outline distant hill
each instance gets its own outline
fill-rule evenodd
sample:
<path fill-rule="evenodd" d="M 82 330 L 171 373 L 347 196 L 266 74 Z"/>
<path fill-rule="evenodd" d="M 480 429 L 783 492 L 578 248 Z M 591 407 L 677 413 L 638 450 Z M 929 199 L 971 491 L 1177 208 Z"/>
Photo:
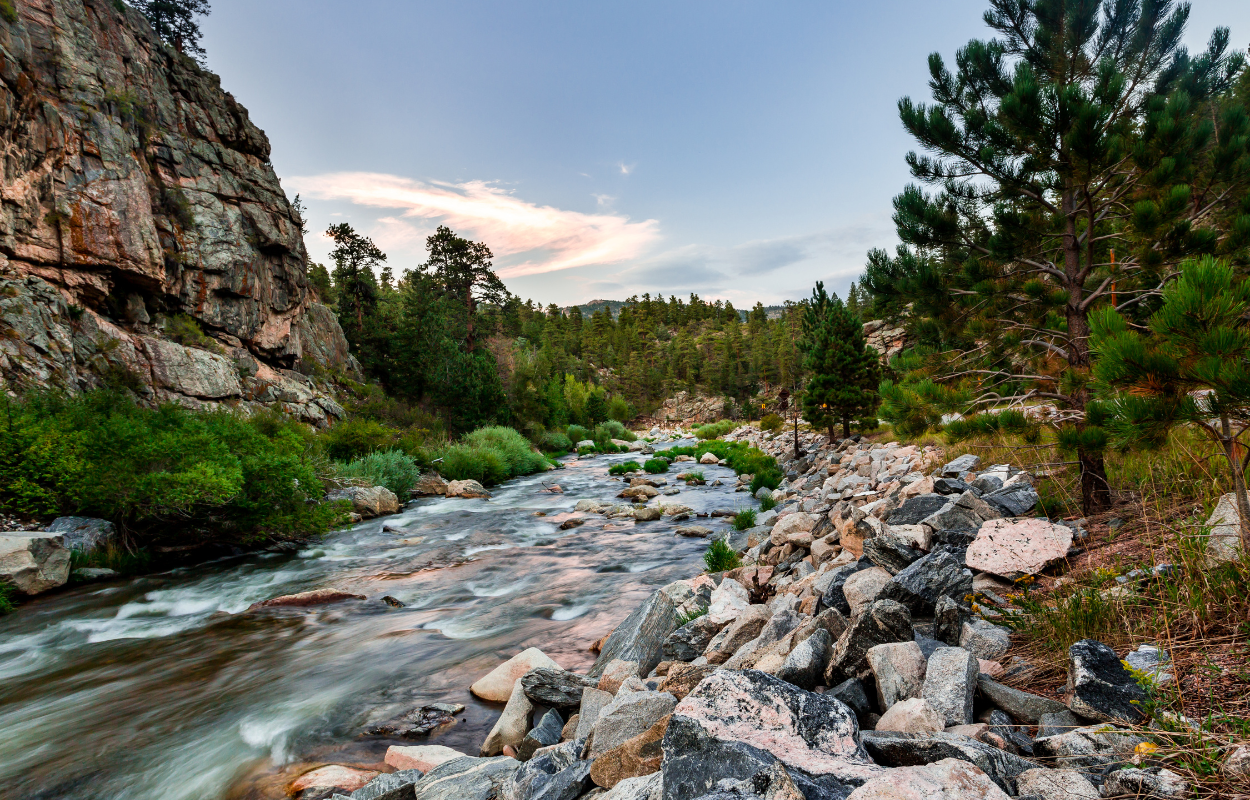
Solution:
<path fill-rule="evenodd" d="M 605 309 L 609 311 L 614 319 L 619 318 L 620 311 L 626 305 L 625 301 L 601 299 L 595 299 L 588 302 L 562 308 L 561 311 L 567 314 L 575 307 L 579 308 L 584 316 L 589 316 L 596 312 Z M 783 315 L 785 307 L 781 305 L 764 306 L 768 319 L 778 319 Z M 745 321 L 749 308 L 747 309 L 738 309 L 740 315 Z"/>

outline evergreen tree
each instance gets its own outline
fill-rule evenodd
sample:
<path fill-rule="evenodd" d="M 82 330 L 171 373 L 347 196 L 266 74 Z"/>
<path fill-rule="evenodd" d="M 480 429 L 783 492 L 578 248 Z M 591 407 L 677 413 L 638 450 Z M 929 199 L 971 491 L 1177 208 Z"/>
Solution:
<path fill-rule="evenodd" d="M 359 235 L 348 222 L 328 227 L 326 234 L 336 245 L 329 255 L 336 265 L 332 274 L 337 302 L 339 320 L 350 343 L 359 350 L 360 344 L 366 336 L 366 319 L 373 316 L 378 307 L 379 288 L 373 269 L 386 260 L 386 255 L 367 237 Z"/>
<path fill-rule="evenodd" d="M 972 41 L 958 52 L 953 72 L 936 53 L 929 60 L 933 105 L 899 101 L 901 121 L 928 154 L 909 153 L 907 160 L 916 179 L 939 189 L 933 196 L 912 185 L 895 199 L 895 222 L 903 245 L 894 259 L 882 251 L 871 252 L 863 284 L 880 308 L 894 310 L 913 302 L 914 326 L 942 348 L 962 353 L 944 373 L 977 376 L 982 403 L 1048 401 L 1057 404 L 1073 422 L 1061 437 L 1080 463 L 1082 504 L 1086 514 L 1107 508 L 1111 498 L 1102 455 L 1107 436 L 1090 407 L 1089 314 L 1112 301 L 1122 308 L 1153 302 L 1178 261 L 1188 253 L 1232 251 L 1245 245 L 1220 226 L 1238 215 L 1250 176 L 1245 110 L 1215 103 L 1243 67 L 1243 57 L 1227 52 L 1228 30 L 1217 29 L 1205 54 L 1193 60 L 1180 44 L 1190 7 L 1170 0 L 1071 2 L 1063 0 L 992 0 L 984 19 L 1000 38 Z"/>
<path fill-rule="evenodd" d="M 1093 345 L 1099 358 L 1094 372 L 1098 384 L 1112 399 L 1110 426 L 1121 446 L 1159 446 L 1166 442 L 1169 430 L 1178 425 L 1194 426 L 1219 445 L 1228 462 L 1241 521 L 1242 552 L 1250 554 L 1250 502 L 1247 498 L 1243 436 L 1250 428 L 1250 327 L 1246 324 L 1250 308 L 1250 283 L 1236 278 L 1231 267 L 1209 256 L 1182 264 L 1180 279 L 1164 289 L 1162 307 L 1149 319 L 1149 333 L 1139 333 L 1114 309 L 1105 307 L 1092 317 Z"/>
<path fill-rule="evenodd" d="M 154 31 L 162 40 L 176 48 L 179 53 L 190 56 L 202 64 L 206 53 L 200 44 L 201 32 L 195 17 L 202 15 L 207 16 L 210 12 L 209 0 L 132 0 L 132 4 L 147 18 Z"/>
<path fill-rule="evenodd" d="M 878 406 L 879 361 L 876 352 L 867 346 L 861 320 L 849 312 L 841 300 L 826 293 L 822 282 L 818 281 L 804 313 L 802 347 L 806 357 L 805 364 L 811 375 L 802 398 L 804 418 L 814 426 L 827 427 L 831 442 L 834 438 L 834 426 L 841 422 L 844 437 L 850 436 L 850 422 L 875 413 Z"/>
<path fill-rule="evenodd" d="M 433 277 L 446 293 L 461 304 L 464 310 L 465 348 L 471 352 L 476 349 L 475 322 L 479 303 L 505 304 L 509 296 L 507 289 L 492 269 L 493 254 L 485 244 L 466 240 L 444 226 L 439 226 L 435 234 L 427 238 L 428 260 L 420 268 Z"/>

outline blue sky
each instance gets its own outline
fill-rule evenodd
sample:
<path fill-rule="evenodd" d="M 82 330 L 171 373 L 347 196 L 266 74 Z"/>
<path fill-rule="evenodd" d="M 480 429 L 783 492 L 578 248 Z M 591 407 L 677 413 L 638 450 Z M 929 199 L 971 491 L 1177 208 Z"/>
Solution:
<path fill-rule="evenodd" d="M 344 219 L 376 240 L 398 273 L 424 261 L 424 237 L 441 223 L 491 246 L 508 288 L 525 298 L 564 304 L 649 292 L 730 299 L 739 306 L 804 298 L 819 279 L 841 294 L 861 270 L 869 247 L 894 247 L 890 201 L 909 180 L 903 157 L 912 145 L 897 120 L 897 98 L 928 99 L 926 57 L 935 49 L 948 58 L 970 38 L 988 36 L 981 19 L 985 0 L 879 0 L 875 2 L 585 2 L 364 0 L 215 0 L 204 26 L 208 63 L 273 142 L 273 163 L 290 197 L 300 191 L 309 210 L 308 248 L 314 260 L 326 261 L 327 242 L 318 232 Z M 1189 35 L 1190 49 L 1201 49 L 1214 25 L 1230 26 L 1235 47 L 1250 45 L 1250 4 L 1240 0 L 1195 0 Z"/>

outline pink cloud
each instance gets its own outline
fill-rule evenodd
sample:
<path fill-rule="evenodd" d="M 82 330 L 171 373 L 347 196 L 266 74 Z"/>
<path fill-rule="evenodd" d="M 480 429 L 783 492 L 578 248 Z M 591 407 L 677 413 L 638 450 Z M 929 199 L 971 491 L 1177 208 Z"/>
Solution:
<path fill-rule="evenodd" d="M 502 277 L 530 275 L 592 265 L 618 263 L 639 257 L 659 238 L 658 220 L 635 222 L 620 214 L 588 214 L 529 203 L 502 189 L 479 180 L 456 184 L 438 182 L 425 183 L 388 174 L 345 172 L 290 179 L 291 183 L 305 196 L 325 200 L 343 200 L 362 206 L 401 210 L 399 217 L 385 217 L 386 237 L 406 243 L 423 234 L 430 220 L 446 225 L 459 233 L 486 243 L 496 255 L 513 262 L 497 270 Z M 407 219 L 428 221 L 426 226 L 413 226 Z"/>

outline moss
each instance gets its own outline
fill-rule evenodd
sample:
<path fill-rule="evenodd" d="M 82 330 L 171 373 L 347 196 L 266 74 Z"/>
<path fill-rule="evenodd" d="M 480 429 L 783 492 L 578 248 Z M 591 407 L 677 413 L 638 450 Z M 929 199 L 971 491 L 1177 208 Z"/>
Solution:
<path fill-rule="evenodd" d="M 18 15 L 15 7 L 14 0 L 0 0 L 0 18 L 11 24 L 16 24 L 18 21 Z"/>

